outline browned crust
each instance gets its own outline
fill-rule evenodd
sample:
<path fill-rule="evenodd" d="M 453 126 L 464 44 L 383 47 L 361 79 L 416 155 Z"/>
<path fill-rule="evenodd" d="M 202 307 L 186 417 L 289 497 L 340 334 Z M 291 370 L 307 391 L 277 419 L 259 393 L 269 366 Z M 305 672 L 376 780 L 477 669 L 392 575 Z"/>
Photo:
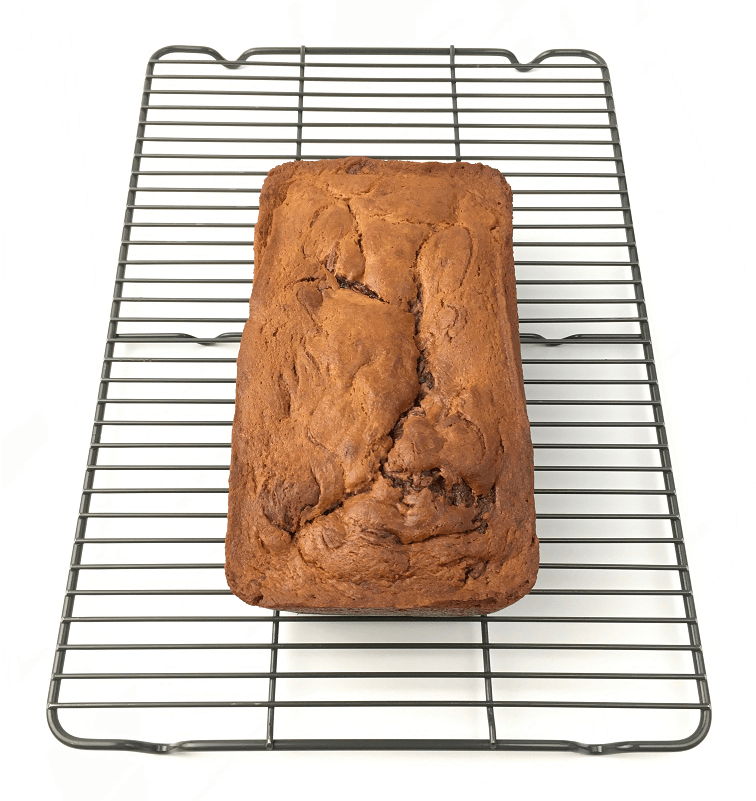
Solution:
<path fill-rule="evenodd" d="M 539 566 L 533 493 L 533 457 L 523 389 L 512 248 L 512 192 L 500 172 L 480 164 L 399 162 L 351 158 L 326 161 L 288 163 L 272 169 L 262 187 L 255 241 L 255 282 L 239 355 L 230 480 L 226 573 L 230 589 L 247 603 L 290 611 L 465 615 L 491 612 L 517 601 L 533 587 Z"/>

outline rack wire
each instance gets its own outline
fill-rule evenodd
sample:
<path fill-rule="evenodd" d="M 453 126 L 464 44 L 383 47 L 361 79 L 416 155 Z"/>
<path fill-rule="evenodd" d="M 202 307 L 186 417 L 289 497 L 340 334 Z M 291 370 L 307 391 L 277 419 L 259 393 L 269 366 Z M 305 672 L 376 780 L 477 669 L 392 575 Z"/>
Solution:
<path fill-rule="evenodd" d="M 710 724 L 710 703 L 652 350 L 609 73 L 603 58 L 585 50 L 549 50 L 523 65 L 507 49 L 252 48 L 232 62 L 208 47 L 175 46 L 159 50 L 148 62 L 93 432 L 49 693 L 48 720 L 55 737 L 72 747 L 146 751 L 334 749 L 568 750 L 594 754 L 691 748 L 704 739 Z M 495 615 L 460 618 L 398 618 L 277 613 L 244 605 L 225 587 L 223 550 L 235 363 L 253 275 L 252 241 L 260 186 L 269 169 L 282 161 L 346 156 L 480 162 L 502 169 L 513 188 L 516 268 L 525 384 L 535 452 L 537 524 L 543 562 L 531 595 Z"/>

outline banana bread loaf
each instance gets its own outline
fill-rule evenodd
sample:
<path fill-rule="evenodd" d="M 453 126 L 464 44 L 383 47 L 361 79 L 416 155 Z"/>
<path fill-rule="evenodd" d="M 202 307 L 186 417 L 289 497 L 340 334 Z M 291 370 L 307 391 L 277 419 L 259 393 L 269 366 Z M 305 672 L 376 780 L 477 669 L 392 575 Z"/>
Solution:
<path fill-rule="evenodd" d="M 518 600 L 533 587 L 538 569 L 533 483 L 533 457 L 522 379 L 513 261 L 511 190 L 499 171 L 479 164 L 404 162 L 351 158 L 283 164 L 270 172 L 262 188 L 256 233 L 254 286 L 239 355 L 231 461 L 226 573 L 230 589 L 247 603 L 289 611 L 464 615 L 493 612 Z"/>

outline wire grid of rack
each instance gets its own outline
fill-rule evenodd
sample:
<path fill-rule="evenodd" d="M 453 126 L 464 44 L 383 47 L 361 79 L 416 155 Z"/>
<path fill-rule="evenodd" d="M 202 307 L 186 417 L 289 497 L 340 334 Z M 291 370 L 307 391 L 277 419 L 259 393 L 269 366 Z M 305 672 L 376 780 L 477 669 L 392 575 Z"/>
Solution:
<path fill-rule="evenodd" d="M 603 753 L 690 748 L 702 740 L 710 725 L 710 705 L 649 334 L 609 74 L 603 58 L 584 50 L 550 50 L 523 65 L 506 49 L 434 49 L 253 48 L 231 62 L 209 47 L 176 47 L 160 49 L 148 63 L 94 428 L 48 701 L 48 721 L 57 738 L 73 747 L 163 752 L 216 749 L 541 749 Z M 455 619 L 296 615 L 248 607 L 229 593 L 223 577 L 223 548 L 235 361 L 253 276 L 252 237 L 261 182 L 270 168 L 283 161 L 348 156 L 487 163 L 503 170 L 514 190 L 515 253 L 524 373 L 536 460 L 536 497 L 542 562 L 536 586 L 527 598 L 492 616 Z"/>

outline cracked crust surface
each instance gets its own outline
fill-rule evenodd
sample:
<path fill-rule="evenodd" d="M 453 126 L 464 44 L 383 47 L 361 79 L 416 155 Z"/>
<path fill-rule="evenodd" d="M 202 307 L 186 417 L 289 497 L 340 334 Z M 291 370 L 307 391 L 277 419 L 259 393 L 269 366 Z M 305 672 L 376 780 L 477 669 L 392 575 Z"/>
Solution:
<path fill-rule="evenodd" d="M 239 355 L 230 478 L 226 573 L 230 589 L 246 602 L 268 608 L 295 611 L 454 614 L 489 613 L 513 603 L 532 589 L 539 568 L 533 490 L 533 454 L 523 388 L 513 263 L 511 190 L 500 172 L 480 164 L 404 162 L 349 158 L 284 164 L 271 171 L 262 187 L 256 236 L 254 285 Z"/>

